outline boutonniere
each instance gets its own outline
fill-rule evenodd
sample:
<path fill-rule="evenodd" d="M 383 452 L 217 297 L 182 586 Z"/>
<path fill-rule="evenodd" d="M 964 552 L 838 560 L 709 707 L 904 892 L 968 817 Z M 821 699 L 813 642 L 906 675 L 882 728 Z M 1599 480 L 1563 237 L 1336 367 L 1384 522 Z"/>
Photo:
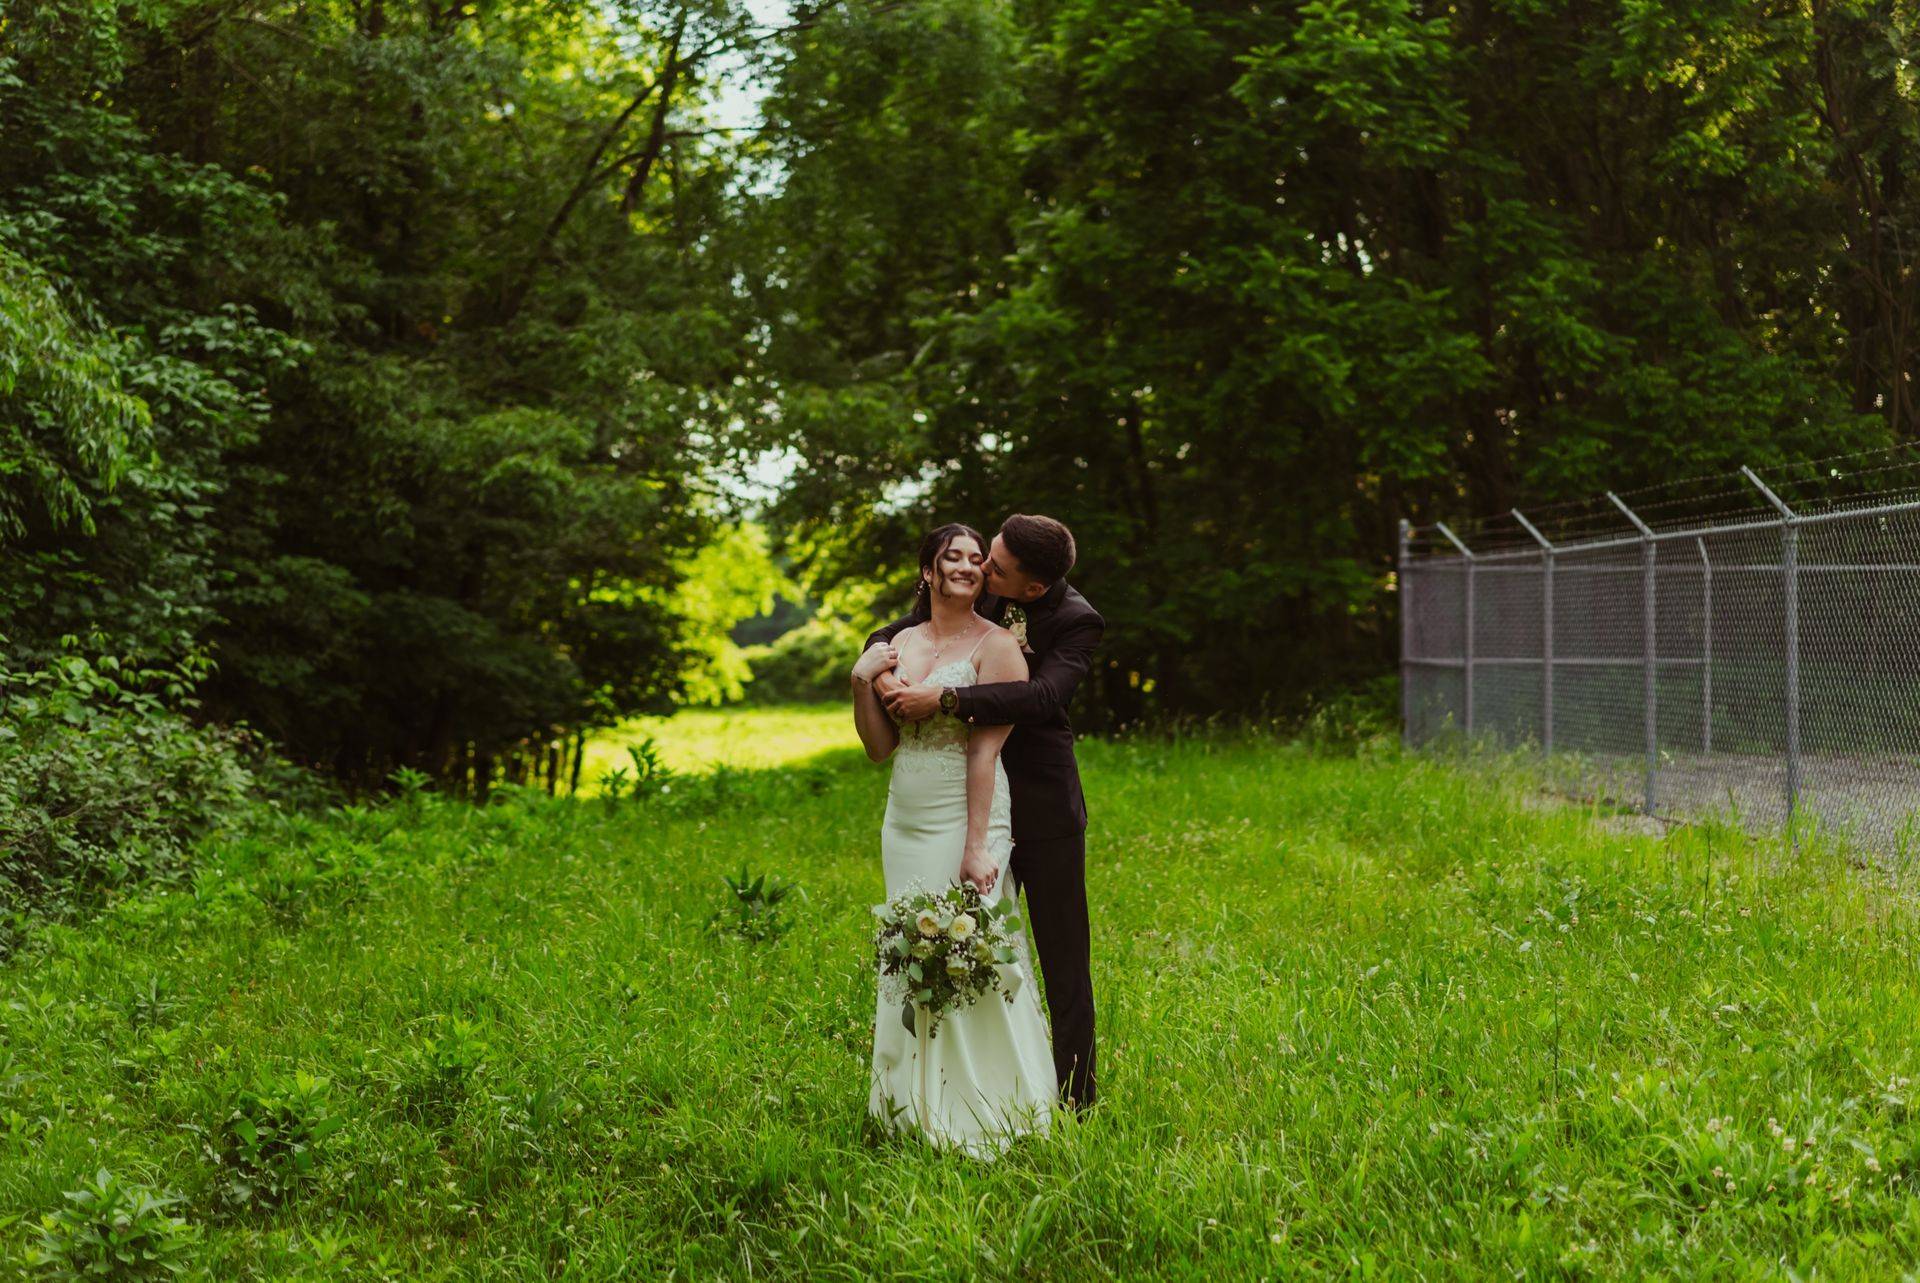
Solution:
<path fill-rule="evenodd" d="M 1003 612 L 1002 622 L 1011 632 L 1022 651 L 1029 654 L 1033 653 L 1028 641 L 1028 621 L 1024 609 L 1019 605 L 1010 603 Z"/>

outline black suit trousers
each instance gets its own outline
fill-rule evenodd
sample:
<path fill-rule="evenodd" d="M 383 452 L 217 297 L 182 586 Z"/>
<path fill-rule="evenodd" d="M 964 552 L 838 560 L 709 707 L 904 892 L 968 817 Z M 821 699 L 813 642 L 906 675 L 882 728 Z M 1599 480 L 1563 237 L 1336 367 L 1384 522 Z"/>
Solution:
<path fill-rule="evenodd" d="M 1026 914 L 1038 953 L 1051 1025 L 1053 1057 L 1061 1093 L 1076 1105 L 1091 1105 L 1095 1096 L 1095 1014 L 1090 969 L 1090 928 L 1085 876 L 1085 835 L 1081 833 L 1066 837 L 1016 841 L 1010 857 L 1010 871 L 1026 896 Z"/>

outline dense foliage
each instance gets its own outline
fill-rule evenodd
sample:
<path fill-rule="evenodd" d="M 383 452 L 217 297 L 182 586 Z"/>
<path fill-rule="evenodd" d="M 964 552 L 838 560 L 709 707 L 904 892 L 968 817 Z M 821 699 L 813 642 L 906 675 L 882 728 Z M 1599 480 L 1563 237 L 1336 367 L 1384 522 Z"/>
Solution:
<path fill-rule="evenodd" d="M 697 99 L 707 63 L 742 34 L 726 8 L 657 12 L 615 7 L 173 3 L 128 8 L 57 0 L 8 6 L 0 57 L 0 348 L 8 413 L 0 430 L 0 510 L 9 552 L 0 580 L 14 665 L 50 663 L 62 637 L 102 627 L 120 648 L 166 662 L 210 646 L 204 714 L 248 721 L 299 760 L 363 787 L 404 766 L 482 789 L 498 772 L 555 780 L 583 730 L 669 701 L 730 625 L 677 610 L 686 565 L 722 522 L 702 475 L 742 357 L 744 329 L 726 309 L 728 265 L 715 240 L 729 171 L 713 152 L 666 126 Z"/>
<path fill-rule="evenodd" d="M 1380 671 L 1391 661 L 1394 521 L 1498 510 L 1750 462 L 1805 458 L 1914 436 L 1920 413 L 1910 390 L 1920 128 L 1912 15 L 1890 4 L 1415 3 L 1383 0 L 1234 5 L 1098 0 L 877 0 L 793 5 L 775 22 L 728 0 L 564 4 L 25 0 L 0 16 L 0 589 L 9 669 L 41 672 L 78 636 L 157 670 L 206 654 L 197 718 L 248 723 L 290 757 L 363 790 L 407 767 L 479 794 L 496 778 L 571 783 L 587 732 L 637 712 L 740 695 L 757 661 L 782 696 L 834 687 L 832 644 L 898 604 L 913 534 L 938 516 L 992 525 L 1010 509 L 1061 515 L 1082 540 L 1076 580 L 1111 620 L 1100 673 L 1084 695 L 1096 722 L 1294 702 Z M 768 553 L 793 566 L 828 622 L 750 657 L 729 636 L 780 589 Z M 761 457 L 792 463 L 764 544 L 741 527 L 735 471 Z M 760 77 L 759 124 L 715 124 L 715 95 Z"/>
<path fill-rule="evenodd" d="M 789 391 L 776 441 L 801 459 L 787 512 L 814 533 L 823 565 L 881 575 L 933 513 L 990 524 L 1011 509 L 1049 511 L 1081 533 L 1081 585 L 1110 618 L 1105 679 L 1091 699 L 1113 715 L 1239 707 L 1379 670 L 1392 659 L 1390 575 L 1397 519 L 1487 512 L 1752 463 L 1818 456 L 1916 434 L 1911 316 L 1920 243 L 1920 111 L 1912 11 L 1892 4 L 1522 3 L 1333 0 L 1257 5 L 1087 0 L 934 1 L 883 18 L 846 12 L 798 36 L 767 106 L 789 174 L 777 206 L 784 249 L 757 311 L 792 318 L 768 356 Z"/>

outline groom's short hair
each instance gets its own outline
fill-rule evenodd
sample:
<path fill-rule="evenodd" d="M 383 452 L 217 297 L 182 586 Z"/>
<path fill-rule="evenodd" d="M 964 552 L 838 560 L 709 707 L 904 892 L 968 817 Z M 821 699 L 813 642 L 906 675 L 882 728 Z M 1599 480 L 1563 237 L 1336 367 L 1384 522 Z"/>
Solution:
<path fill-rule="evenodd" d="M 1064 578 L 1076 562 L 1076 546 L 1072 533 L 1066 525 L 1050 517 L 1040 515 L 1014 514 L 1004 520 L 999 533 L 1007 549 L 1019 561 L 1021 570 L 1031 579 L 1050 585 Z"/>

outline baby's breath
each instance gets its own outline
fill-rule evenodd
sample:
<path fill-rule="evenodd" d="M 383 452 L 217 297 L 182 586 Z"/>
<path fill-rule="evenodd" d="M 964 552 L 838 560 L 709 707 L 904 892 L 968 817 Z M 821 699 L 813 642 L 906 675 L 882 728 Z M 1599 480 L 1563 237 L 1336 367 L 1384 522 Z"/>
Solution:
<path fill-rule="evenodd" d="M 902 1004 L 902 1021 L 912 1029 L 916 1010 L 925 1012 L 930 1037 L 946 1014 L 970 1004 L 996 988 L 1011 1003 L 1020 980 L 1012 967 L 1019 919 L 1011 908 L 985 900 L 974 884 L 957 882 L 938 892 L 912 891 L 873 907 L 880 924 L 873 941 L 881 974 L 881 993 L 888 1001 Z"/>

